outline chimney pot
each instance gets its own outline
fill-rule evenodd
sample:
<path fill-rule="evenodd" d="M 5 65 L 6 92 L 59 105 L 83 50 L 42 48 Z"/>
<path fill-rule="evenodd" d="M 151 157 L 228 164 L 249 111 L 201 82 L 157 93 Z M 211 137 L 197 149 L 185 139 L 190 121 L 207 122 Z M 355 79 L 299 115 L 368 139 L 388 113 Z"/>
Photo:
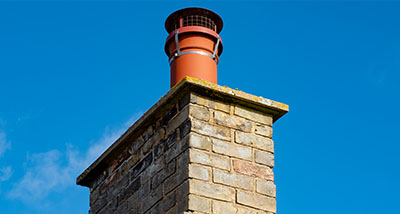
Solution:
<path fill-rule="evenodd" d="M 169 35 L 166 40 L 165 47 L 165 51 L 169 59 L 171 74 L 171 88 L 186 76 L 193 77 L 211 82 L 217 84 L 217 65 L 219 61 L 219 57 L 223 51 L 222 41 L 219 35 L 223 26 L 223 22 L 219 15 L 209 10 L 202 8 L 186 8 L 173 12 L 166 20 L 165 27 Z"/>

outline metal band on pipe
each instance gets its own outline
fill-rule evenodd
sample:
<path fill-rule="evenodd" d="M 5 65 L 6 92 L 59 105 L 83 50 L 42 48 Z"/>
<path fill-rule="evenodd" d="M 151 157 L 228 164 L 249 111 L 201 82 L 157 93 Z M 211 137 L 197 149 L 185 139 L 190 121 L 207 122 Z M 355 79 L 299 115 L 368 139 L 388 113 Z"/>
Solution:
<path fill-rule="evenodd" d="M 217 38 L 217 42 L 214 49 L 212 57 L 215 58 L 215 56 L 217 52 L 220 41 L 220 38 L 218 34 Z"/>
<path fill-rule="evenodd" d="M 197 54 L 210 57 L 212 59 L 217 63 L 217 62 L 216 58 L 209 54 L 205 52 L 201 51 L 187 51 L 185 52 L 180 52 L 180 54 L 177 54 L 170 59 L 169 62 L 170 63 L 176 58 L 183 55 L 190 54 Z"/>
<path fill-rule="evenodd" d="M 178 37 L 178 33 L 179 33 L 177 29 L 175 32 L 175 41 L 177 50 L 177 54 L 180 55 L 181 54 L 180 49 Z"/>
<path fill-rule="evenodd" d="M 217 42 L 214 49 L 213 54 L 211 55 L 205 52 L 201 51 L 191 51 L 181 52 L 179 44 L 179 40 L 178 35 L 179 33 L 177 29 L 175 32 L 175 41 L 176 45 L 177 53 L 175 53 L 173 57 L 169 60 L 169 64 L 170 63 L 176 58 L 183 55 L 190 54 L 197 54 L 210 57 L 212 59 L 218 64 L 215 56 L 218 49 L 219 44 L 220 42 L 220 38 L 218 34 L 217 38 Z"/>

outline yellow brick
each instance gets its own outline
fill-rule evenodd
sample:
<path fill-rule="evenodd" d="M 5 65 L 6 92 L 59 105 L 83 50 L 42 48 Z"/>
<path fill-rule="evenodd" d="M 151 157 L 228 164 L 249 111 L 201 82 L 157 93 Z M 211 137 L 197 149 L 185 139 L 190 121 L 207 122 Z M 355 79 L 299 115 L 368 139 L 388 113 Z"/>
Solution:
<path fill-rule="evenodd" d="M 237 196 L 236 194 L 237 199 L 237 203 L 255 208 L 260 209 L 271 212 L 276 212 L 276 200 L 273 198 L 262 195 L 256 193 L 237 190 Z"/>
<path fill-rule="evenodd" d="M 198 196 L 191 194 L 188 195 L 189 200 L 188 209 L 190 210 L 202 212 L 206 213 L 210 213 L 211 211 L 211 200 L 203 197 Z"/>
<path fill-rule="evenodd" d="M 191 103 L 193 103 L 201 105 L 217 110 L 223 111 L 229 113 L 230 111 L 230 106 L 229 104 L 225 104 L 221 102 L 214 100 L 209 99 L 195 94 L 191 94 Z"/>
<path fill-rule="evenodd" d="M 254 179 L 250 177 L 238 174 L 226 172 L 221 170 L 215 169 L 214 168 L 213 175 L 213 182 L 218 183 L 244 189 L 249 190 L 253 190 L 254 188 Z"/>
<path fill-rule="evenodd" d="M 212 148 L 213 152 L 218 153 L 223 155 L 236 157 L 241 159 L 250 160 L 251 162 L 252 158 L 253 160 L 251 147 L 247 147 L 225 141 L 214 139 L 212 141 Z"/>
<path fill-rule="evenodd" d="M 224 186 L 222 185 L 214 184 L 203 181 L 192 179 L 190 181 L 189 179 L 190 193 L 191 193 L 202 196 L 216 199 L 226 201 L 233 202 L 235 199 L 235 191 L 233 188 Z"/>
<path fill-rule="evenodd" d="M 272 126 L 273 120 L 272 116 L 270 115 L 260 113 L 253 110 L 246 109 L 242 107 L 239 106 L 235 106 L 235 110 L 234 114 L 248 119 L 251 120 L 267 125 Z"/>

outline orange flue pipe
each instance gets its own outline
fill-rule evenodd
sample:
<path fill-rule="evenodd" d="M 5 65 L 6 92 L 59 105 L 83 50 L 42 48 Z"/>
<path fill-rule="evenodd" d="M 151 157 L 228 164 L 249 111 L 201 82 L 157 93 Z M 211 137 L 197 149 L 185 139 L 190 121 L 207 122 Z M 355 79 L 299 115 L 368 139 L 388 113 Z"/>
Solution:
<path fill-rule="evenodd" d="M 169 58 L 171 73 L 171 79 L 170 86 L 173 87 L 175 85 L 186 76 L 194 77 L 200 79 L 206 80 L 213 83 L 217 84 L 217 65 L 219 61 L 219 57 L 222 52 L 222 42 L 218 34 L 222 28 L 222 20 L 214 12 L 200 8 L 187 8 L 171 14 L 167 19 L 166 24 L 167 31 L 170 31 L 170 35 L 167 38 L 165 45 L 165 50 Z M 200 26 L 195 24 L 201 24 L 208 18 L 208 25 Z M 171 31 L 170 25 L 175 24 L 176 28 Z M 196 18 L 198 20 L 202 18 L 203 22 L 196 22 Z M 186 21 L 186 26 L 182 26 L 184 21 Z M 211 21 L 215 18 L 215 22 Z"/>

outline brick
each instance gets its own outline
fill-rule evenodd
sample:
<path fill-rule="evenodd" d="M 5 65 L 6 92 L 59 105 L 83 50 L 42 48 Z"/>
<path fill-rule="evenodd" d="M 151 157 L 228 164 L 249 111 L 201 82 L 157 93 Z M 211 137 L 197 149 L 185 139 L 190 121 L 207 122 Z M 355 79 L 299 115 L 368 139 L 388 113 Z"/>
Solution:
<path fill-rule="evenodd" d="M 255 133 L 259 135 L 265 136 L 266 137 L 271 138 L 273 134 L 273 130 L 272 127 L 265 125 L 257 124 L 255 127 Z"/>
<path fill-rule="evenodd" d="M 117 184 L 112 187 L 111 191 L 109 190 L 113 196 L 117 196 L 121 194 L 127 187 L 129 183 L 129 175 L 125 175 L 127 176 L 123 176 Z"/>
<path fill-rule="evenodd" d="M 144 212 L 151 208 L 154 205 L 160 200 L 162 199 L 163 193 L 161 186 L 160 187 L 154 190 L 146 197 L 141 200 L 141 204 L 140 202 L 142 212 Z"/>
<path fill-rule="evenodd" d="M 261 178 L 273 181 L 274 177 L 273 172 L 271 168 L 267 167 L 260 166 L 250 162 L 248 162 L 237 160 L 233 160 L 233 165 L 234 171 L 247 175 L 251 176 L 255 176 L 259 178 Z"/>
<path fill-rule="evenodd" d="M 259 150 L 255 150 L 254 152 L 255 162 L 261 164 L 268 166 L 272 168 L 274 167 L 274 155 L 268 152 L 261 151 Z"/>
<path fill-rule="evenodd" d="M 117 198 L 115 194 L 114 194 L 112 189 L 111 188 L 107 191 L 106 198 L 108 202 L 107 207 L 108 205 L 108 209 L 113 210 L 114 210 L 116 206 L 115 205 L 116 201 L 114 200 Z"/>
<path fill-rule="evenodd" d="M 261 114 L 263 113 L 256 112 L 253 110 L 246 109 L 242 107 L 239 106 L 235 106 L 234 114 L 251 120 L 267 125 L 272 126 L 273 123 L 273 119 L 271 115 Z"/>
<path fill-rule="evenodd" d="M 127 206 L 127 209 L 130 211 L 127 213 L 132 214 L 137 214 L 142 213 L 141 211 L 140 200 L 137 199 L 139 198 L 138 195 L 140 194 L 136 194 L 135 192 L 135 194 L 128 198 L 126 202 Z"/>
<path fill-rule="evenodd" d="M 153 150 L 154 160 L 156 160 L 160 157 L 163 157 L 164 152 L 167 150 L 167 143 L 163 142 L 165 141 L 163 139 L 159 144 L 155 146 Z"/>
<path fill-rule="evenodd" d="M 175 172 L 176 164 L 176 162 L 175 161 L 171 161 L 168 165 L 168 166 L 164 168 L 153 177 L 151 182 L 152 189 L 156 188 L 159 185 L 168 177 Z"/>
<path fill-rule="evenodd" d="M 153 157 L 151 152 L 149 155 L 148 155 L 140 162 L 133 168 L 131 170 L 130 175 L 130 179 L 132 180 L 134 179 L 143 171 L 152 163 Z"/>
<path fill-rule="evenodd" d="M 276 186 L 272 181 L 260 180 L 257 179 L 256 182 L 256 192 L 272 197 L 276 197 Z"/>
<path fill-rule="evenodd" d="M 167 193 L 173 190 L 174 189 L 188 178 L 188 168 L 186 167 L 182 167 L 184 168 L 178 168 L 176 172 L 167 178 L 163 183 L 165 193 Z"/>
<path fill-rule="evenodd" d="M 238 203 L 243 205 L 252 207 L 275 213 L 276 211 L 276 200 L 273 198 L 255 193 L 238 190 L 236 194 L 237 202 Z"/>
<path fill-rule="evenodd" d="M 141 135 L 135 139 L 131 144 L 131 147 L 129 151 L 132 154 L 138 152 L 142 145 L 144 144 L 145 140 L 143 137 L 143 135 Z"/>
<path fill-rule="evenodd" d="M 203 212 L 193 211 L 186 211 L 188 212 L 178 213 L 181 214 L 205 214 Z"/>
<path fill-rule="evenodd" d="M 258 211 L 250 208 L 242 207 L 238 207 L 237 210 L 238 211 L 234 214 L 260 214 L 257 212 Z"/>
<path fill-rule="evenodd" d="M 217 101 L 209 99 L 205 97 L 200 96 L 192 93 L 190 97 L 190 102 L 196 104 L 202 105 L 213 109 L 223 111 L 229 113 L 230 111 L 230 105 Z"/>
<path fill-rule="evenodd" d="M 91 192 L 89 198 L 90 196 L 90 206 L 95 203 L 98 198 L 99 198 L 100 194 L 100 190 L 101 189 L 97 188 L 95 189 Z"/>
<path fill-rule="evenodd" d="M 91 210 L 94 214 L 95 213 L 99 211 L 104 207 L 105 207 L 108 201 L 107 202 L 106 196 L 101 196 L 103 197 L 99 197 L 97 201 L 92 205 L 91 206 Z"/>
<path fill-rule="evenodd" d="M 251 148 L 249 147 L 242 146 L 237 144 L 230 143 L 230 142 L 213 139 L 212 142 L 212 148 L 213 152 L 228 156 L 236 157 L 242 159 L 248 160 L 252 160 L 253 159 L 252 152 Z"/>
<path fill-rule="evenodd" d="M 149 138 L 144 144 L 141 149 L 141 153 L 144 155 L 148 154 L 151 150 L 152 151 L 153 146 L 158 144 L 159 143 L 161 139 L 160 137 L 160 133 L 158 132 L 154 134 L 153 133 L 152 137 Z"/>
<path fill-rule="evenodd" d="M 166 196 L 161 203 L 161 208 L 162 206 L 161 210 L 164 211 L 161 213 L 163 213 L 168 210 L 172 208 L 176 203 L 176 194 L 177 193 L 173 192 L 172 193 Z"/>
<path fill-rule="evenodd" d="M 176 130 L 172 131 L 174 132 L 169 133 L 169 135 L 163 140 L 162 141 L 159 145 L 164 145 L 163 148 L 164 146 L 164 151 L 169 149 L 170 148 L 175 144 L 177 143 L 178 139 L 177 137 L 178 135 Z M 161 153 L 163 151 L 157 151 L 157 153 Z"/>
<path fill-rule="evenodd" d="M 188 169 L 189 161 L 189 151 L 187 150 L 181 154 L 177 159 L 177 168 L 180 169 Z"/>
<path fill-rule="evenodd" d="M 141 184 L 138 190 L 132 192 L 128 198 L 127 200 L 128 210 L 133 209 L 133 208 L 137 210 L 139 211 L 137 213 L 141 213 L 140 210 L 140 206 L 141 200 L 138 200 L 147 197 L 150 193 L 150 182 L 146 182 L 148 183 Z M 127 187 L 126 191 L 131 191 L 128 186 L 128 189 Z M 121 196 L 120 199 L 121 201 Z"/>
<path fill-rule="evenodd" d="M 165 168 L 165 164 L 166 166 L 164 159 L 160 158 L 154 161 L 141 173 L 142 181 L 145 182 L 152 178 L 158 172 L 164 168 Z"/>
<path fill-rule="evenodd" d="M 196 178 L 201 180 L 205 180 L 206 181 L 210 179 L 211 175 L 211 168 L 209 167 L 200 166 L 200 165 L 191 164 L 187 167 L 189 167 L 189 177 L 192 178 Z"/>
<path fill-rule="evenodd" d="M 175 214 L 179 213 L 178 210 L 178 206 L 175 205 L 174 207 L 170 209 L 166 212 L 164 213 L 167 214 Z M 156 213 L 155 213 L 153 214 L 158 214 Z"/>
<path fill-rule="evenodd" d="M 249 190 L 253 190 L 254 188 L 254 178 L 253 178 L 238 174 L 234 174 L 220 170 L 214 168 L 213 173 L 213 182 L 218 183 L 244 189 Z"/>
<path fill-rule="evenodd" d="M 271 139 L 264 137 L 251 134 L 238 131 L 236 131 L 235 134 L 235 142 L 245 145 L 249 145 L 256 148 L 273 153 L 274 151 L 273 145 L 273 141 Z"/>
<path fill-rule="evenodd" d="M 96 177 L 90 185 L 90 191 L 92 191 L 97 188 L 98 188 L 100 184 L 101 184 L 107 179 L 108 175 L 106 170 L 105 170 L 101 173 L 99 173 L 98 177 Z"/>
<path fill-rule="evenodd" d="M 168 210 L 172 208 L 176 203 L 176 194 L 177 193 L 173 192 L 171 193 L 165 197 L 151 209 L 151 213 L 154 214 L 159 214 L 164 213 Z M 122 212 L 121 214 L 123 214 Z"/>
<path fill-rule="evenodd" d="M 172 106 L 170 110 L 167 111 L 164 115 L 161 120 L 161 125 L 165 125 L 176 115 L 178 111 L 176 105 L 175 105 L 173 106 Z"/>
<path fill-rule="evenodd" d="M 153 134 L 154 133 L 153 128 L 154 127 L 150 126 L 144 131 L 144 133 L 142 134 L 144 141 L 147 141 Z"/>
<path fill-rule="evenodd" d="M 141 155 L 138 153 L 134 153 L 136 154 L 132 154 L 130 158 L 123 163 L 121 167 L 121 174 L 122 176 L 126 175 L 133 166 L 141 159 Z"/>
<path fill-rule="evenodd" d="M 100 194 L 104 194 L 106 192 L 118 181 L 119 181 L 120 175 L 120 171 L 118 170 L 113 173 L 101 184 L 99 188 L 100 188 Z"/>
<path fill-rule="evenodd" d="M 142 183 L 139 190 L 135 193 L 137 196 L 137 198 L 141 198 L 147 196 L 149 193 L 150 195 L 151 189 L 151 183 L 149 180 L 148 182 Z"/>
<path fill-rule="evenodd" d="M 210 111 L 206 107 L 198 105 L 190 104 L 189 107 L 189 115 L 194 118 L 205 121 L 209 121 L 210 117 Z"/>
<path fill-rule="evenodd" d="M 186 121 L 182 123 L 179 127 L 180 135 L 180 139 L 183 139 L 191 130 L 191 125 L 192 127 L 191 121 L 192 120 L 188 119 Z"/>
<path fill-rule="evenodd" d="M 213 214 L 228 214 L 228 213 L 232 214 L 236 214 L 237 212 L 237 208 L 231 203 L 230 203 L 219 201 L 214 200 L 212 203 L 213 203 Z"/>
<path fill-rule="evenodd" d="M 193 211 L 197 211 L 205 213 L 210 213 L 211 211 L 211 200 L 203 197 L 198 196 L 191 194 L 189 194 L 188 197 L 189 198 L 188 203 L 188 209 Z"/>
<path fill-rule="evenodd" d="M 125 148 L 124 150 L 120 151 L 119 150 L 119 154 L 118 157 L 114 158 L 114 159 L 111 165 L 111 171 L 115 171 L 124 161 L 128 159 L 131 155 L 129 151 L 129 148 Z"/>
<path fill-rule="evenodd" d="M 181 213 L 187 210 L 188 208 L 188 204 L 189 186 L 189 180 L 187 180 L 177 187 L 175 193 L 176 191 L 177 199 L 178 197 L 176 208 L 177 206 L 177 212 L 175 213 Z"/>
<path fill-rule="evenodd" d="M 114 212 L 115 213 L 127 213 L 128 211 L 128 207 L 126 202 L 118 206 Z"/>
<path fill-rule="evenodd" d="M 216 111 L 214 113 L 214 119 L 215 123 L 221 125 L 236 129 L 247 132 L 249 132 L 252 130 L 252 126 L 253 126 L 251 122 L 245 119 L 235 116 L 230 115 L 222 112 Z"/>
<path fill-rule="evenodd" d="M 190 149 L 189 152 L 189 158 L 191 163 L 196 163 L 214 167 L 227 170 L 230 170 L 230 162 L 229 158 L 223 157 L 205 152 L 193 149 Z"/>
<path fill-rule="evenodd" d="M 130 197 L 137 191 L 141 188 L 141 180 L 139 176 L 137 179 L 130 183 L 128 187 L 124 189 L 122 193 L 120 195 L 120 200 L 123 201 L 127 200 Z"/>
<path fill-rule="evenodd" d="M 154 132 L 153 128 L 152 126 L 148 126 L 143 133 L 134 140 L 131 144 L 132 145 L 129 151 L 132 154 L 138 152 L 141 147 L 142 147 L 144 143 L 148 141 L 148 139 L 150 139 Z"/>
<path fill-rule="evenodd" d="M 201 149 L 203 150 L 207 150 L 207 151 L 211 149 L 211 139 L 208 137 L 199 135 L 192 133 L 194 134 L 190 134 L 189 141 L 189 146 L 195 148 Z"/>
<path fill-rule="evenodd" d="M 189 180 L 184 181 L 181 185 L 179 185 L 176 189 L 177 198 L 186 198 L 186 197 L 189 193 Z"/>
<path fill-rule="evenodd" d="M 200 134 L 201 134 L 213 137 L 224 140 L 228 140 L 229 141 L 231 136 L 231 132 L 230 132 L 229 128 L 222 127 L 209 124 L 205 122 L 194 119 L 192 119 L 192 131 L 194 131 Z"/>
<path fill-rule="evenodd" d="M 188 148 L 189 148 L 189 143 L 187 139 L 183 139 L 178 143 L 174 144 L 170 149 L 166 151 L 164 155 L 165 155 L 165 160 L 167 163 L 178 156 L 184 151 Z"/>
<path fill-rule="evenodd" d="M 238 209 L 236 214 L 273 214 L 273 213 L 265 211 L 259 210 L 258 210 L 251 208 L 243 206 L 237 206 Z"/>
<path fill-rule="evenodd" d="M 95 213 L 99 214 L 105 214 L 112 213 L 113 209 L 112 211 L 111 203 L 108 204 L 104 207 L 98 212 Z"/>
<path fill-rule="evenodd" d="M 235 191 L 233 188 L 224 186 L 222 185 L 214 184 L 203 181 L 192 179 L 190 180 L 189 181 L 190 191 L 191 193 L 206 197 L 232 202 L 235 200 Z"/>
<path fill-rule="evenodd" d="M 190 94 L 188 94 L 190 93 L 186 94 L 179 100 L 178 104 L 179 110 L 181 110 L 185 107 L 190 103 Z"/>
<path fill-rule="evenodd" d="M 187 105 L 182 111 L 177 114 L 174 118 L 169 121 L 167 126 L 166 129 L 166 134 L 168 135 L 181 125 L 188 117 L 189 115 L 189 109 Z"/>
<path fill-rule="evenodd" d="M 113 186 L 115 184 L 119 181 L 121 177 L 120 170 L 117 170 L 112 173 L 114 174 L 111 174 L 109 178 L 105 181 L 106 184 L 107 182 L 109 186 Z"/>

